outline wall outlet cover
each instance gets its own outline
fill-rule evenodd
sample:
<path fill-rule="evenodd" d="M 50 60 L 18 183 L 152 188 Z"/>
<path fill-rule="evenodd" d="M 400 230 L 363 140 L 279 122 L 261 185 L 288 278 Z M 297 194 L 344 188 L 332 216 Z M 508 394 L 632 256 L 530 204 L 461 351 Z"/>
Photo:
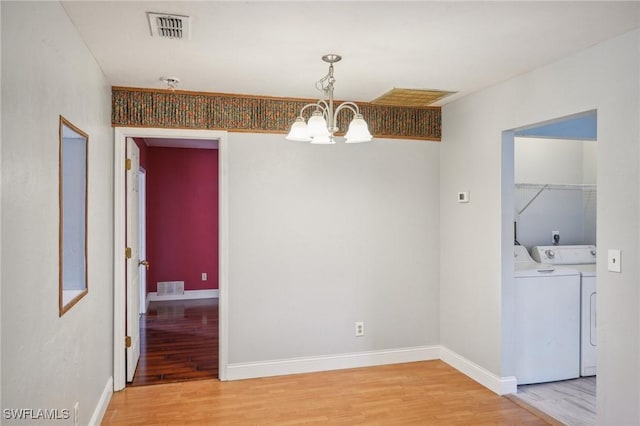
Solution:
<path fill-rule="evenodd" d="M 458 202 L 463 203 L 468 203 L 469 201 L 469 193 L 468 191 L 464 191 L 462 192 L 458 192 Z"/>
<path fill-rule="evenodd" d="M 621 272 L 621 250 L 617 249 L 609 249 L 608 251 L 607 270 L 613 272 Z"/>

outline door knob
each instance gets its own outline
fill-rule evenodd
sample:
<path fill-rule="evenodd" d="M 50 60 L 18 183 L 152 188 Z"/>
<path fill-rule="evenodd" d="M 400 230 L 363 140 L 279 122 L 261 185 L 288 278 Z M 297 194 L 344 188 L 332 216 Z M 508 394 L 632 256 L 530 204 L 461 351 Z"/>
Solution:
<path fill-rule="evenodd" d="M 150 266 L 149 262 L 146 260 L 140 260 L 138 263 L 138 265 L 143 265 L 145 266 L 147 270 L 149 270 L 149 266 Z"/>

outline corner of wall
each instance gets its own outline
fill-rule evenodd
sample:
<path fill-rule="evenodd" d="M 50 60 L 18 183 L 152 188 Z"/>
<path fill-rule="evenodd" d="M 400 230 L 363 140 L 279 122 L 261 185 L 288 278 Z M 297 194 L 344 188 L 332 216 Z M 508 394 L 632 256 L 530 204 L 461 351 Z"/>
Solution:
<path fill-rule="evenodd" d="M 108 407 L 110 401 L 113 394 L 113 377 L 109 377 L 101 395 L 97 403 L 90 420 L 88 424 L 91 426 L 100 425 L 102 421 Z"/>
<path fill-rule="evenodd" d="M 499 395 L 511 394 L 517 392 L 517 385 L 516 378 L 512 376 L 500 377 L 443 346 L 440 347 L 440 359 L 477 382 L 495 393 Z"/>

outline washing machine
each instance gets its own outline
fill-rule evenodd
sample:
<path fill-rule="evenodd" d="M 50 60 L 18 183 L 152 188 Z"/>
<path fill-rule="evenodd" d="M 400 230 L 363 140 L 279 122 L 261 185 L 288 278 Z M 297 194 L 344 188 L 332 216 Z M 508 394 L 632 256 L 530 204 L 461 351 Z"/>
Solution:
<path fill-rule="evenodd" d="M 578 270 L 581 274 L 581 337 L 580 366 L 581 376 L 591 376 L 596 375 L 596 251 L 596 245 L 568 245 L 564 246 L 537 246 L 532 248 L 532 256 L 534 260 L 548 264 L 560 265 Z"/>
<path fill-rule="evenodd" d="M 538 263 L 533 260 L 524 246 L 514 246 L 514 284 L 505 292 L 509 305 L 507 317 L 512 323 L 507 325 L 509 338 L 511 344 L 510 353 L 512 357 L 509 363 L 517 380 L 518 385 L 570 379 L 580 377 L 580 273 L 573 269 Z"/>

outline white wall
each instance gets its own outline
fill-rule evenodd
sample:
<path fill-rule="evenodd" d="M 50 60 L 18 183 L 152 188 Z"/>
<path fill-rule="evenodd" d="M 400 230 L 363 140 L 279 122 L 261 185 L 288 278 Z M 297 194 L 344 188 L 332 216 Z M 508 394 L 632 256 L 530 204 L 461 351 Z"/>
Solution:
<path fill-rule="evenodd" d="M 502 197 L 512 211 L 513 196 L 502 192 L 502 174 L 509 175 L 508 170 L 502 170 L 503 131 L 597 108 L 598 124 L 597 159 L 598 205 L 598 244 L 601 249 L 618 248 L 623 252 L 623 271 L 619 274 L 606 272 L 606 256 L 598 258 L 598 409 L 598 424 L 640 424 L 640 373 L 639 369 L 640 303 L 638 264 L 640 253 L 638 249 L 639 223 L 639 88 L 639 56 L 640 33 L 636 30 L 539 69 L 477 93 L 443 107 L 443 135 L 440 153 L 441 205 L 440 223 L 441 247 L 441 344 L 498 375 L 504 375 L 501 359 L 501 287 L 513 279 L 511 242 L 513 237 L 512 217 L 502 216 Z M 467 204 L 456 203 L 455 192 L 469 189 L 472 201 Z M 505 159 L 505 168 L 513 163 Z"/>
<path fill-rule="evenodd" d="M 73 413 L 73 405 L 79 401 L 80 424 L 87 424 L 112 374 L 113 250 L 113 139 L 110 124 L 110 87 L 93 57 L 75 30 L 60 4 L 56 2 L 1 2 L 2 28 L 2 296 L 2 408 L 67 409 Z M 89 134 L 88 219 L 88 294 L 61 318 L 58 311 L 58 136 L 59 114 Z M 12 423 L 3 418 L 3 425 Z M 37 424 L 48 423 L 38 419 Z"/>
<path fill-rule="evenodd" d="M 231 133 L 229 137 L 229 364 L 435 345 L 439 343 L 439 291 L 438 254 L 439 144 L 433 142 L 377 139 L 368 144 L 338 144 L 331 146 L 320 146 L 285 140 L 283 135 Z M 365 337 L 354 337 L 355 321 L 365 321 Z"/>
<path fill-rule="evenodd" d="M 596 191 L 591 189 L 546 189 L 539 193 L 541 187 L 515 187 L 515 221 L 517 225 L 517 241 L 528 248 L 537 245 L 549 245 L 553 243 L 551 236 L 553 231 L 560 231 L 560 244 L 595 244 L 596 218 Z M 552 184 L 578 184 L 595 183 L 596 175 L 595 141 L 530 138 L 515 137 L 514 151 L 515 183 Z"/>
<path fill-rule="evenodd" d="M 0 243 L 0 321 L 2 317 L 2 244 Z M 1 381 L 3 376 L 2 373 L 2 331 L 0 325 L 0 401 L 2 401 L 2 390 Z M 2 138 L 2 103 L 0 100 L 0 141 Z M 0 205 L 0 242 L 2 241 L 2 209 Z M 2 192 L 2 174 L 0 171 L 0 199 L 4 200 Z M 2 56 L 0 53 L 0 83 L 2 80 Z M 2 32 L 0 27 L 0 49 L 2 45 Z M 0 5 L 0 25 L 2 21 L 2 8 Z M 0 166 L 2 163 L 2 149 L 0 149 Z"/>
<path fill-rule="evenodd" d="M 586 142 L 573 140 L 549 139 L 516 137 L 514 149 L 515 161 L 514 165 L 515 179 L 517 183 L 523 183 L 580 184 L 584 183 L 583 177 L 584 173 L 583 146 Z"/>

